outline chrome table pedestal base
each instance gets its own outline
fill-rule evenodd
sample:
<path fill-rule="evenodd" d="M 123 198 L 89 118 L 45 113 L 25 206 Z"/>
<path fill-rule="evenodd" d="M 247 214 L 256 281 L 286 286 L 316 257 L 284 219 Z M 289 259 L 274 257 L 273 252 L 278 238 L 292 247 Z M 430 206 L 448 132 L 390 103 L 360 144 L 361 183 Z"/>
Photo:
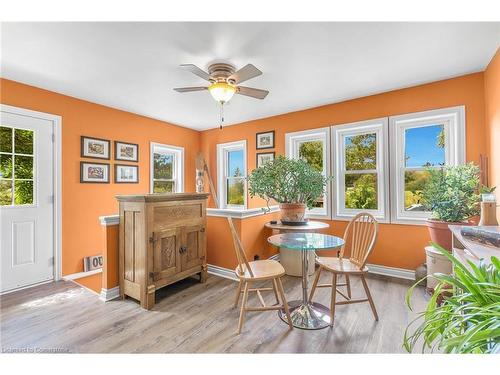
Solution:
<path fill-rule="evenodd" d="M 313 330 L 322 329 L 328 327 L 330 323 L 330 310 L 325 306 L 315 302 L 304 304 L 302 300 L 295 300 L 288 303 L 292 324 L 294 327 L 307 330 Z M 286 323 L 288 322 L 284 309 L 280 309 L 278 313 L 279 317 Z"/>

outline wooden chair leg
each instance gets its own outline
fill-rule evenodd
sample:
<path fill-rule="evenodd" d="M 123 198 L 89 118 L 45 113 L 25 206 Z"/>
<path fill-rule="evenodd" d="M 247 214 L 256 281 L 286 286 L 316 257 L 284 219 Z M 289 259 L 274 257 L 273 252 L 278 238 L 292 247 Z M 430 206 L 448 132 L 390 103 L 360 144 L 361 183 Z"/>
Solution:
<path fill-rule="evenodd" d="M 330 309 L 330 327 L 333 327 L 334 321 L 335 312 L 337 288 L 337 274 L 333 273 L 332 278 L 331 302 Z"/>
<path fill-rule="evenodd" d="M 373 301 L 372 297 L 370 292 L 366 281 L 364 275 L 361 275 L 361 280 L 363 285 L 369 302 L 374 316 L 376 321 L 380 320 L 379 319 L 374 302 Z"/>
<path fill-rule="evenodd" d="M 240 297 L 242 288 L 242 284 L 243 284 L 242 280 L 239 280 L 239 282 L 236 293 L 236 297 L 234 305 L 234 309 L 235 308 L 239 305 L 238 304 Z"/>
<path fill-rule="evenodd" d="M 278 277 L 279 278 L 275 279 L 277 284 L 279 293 L 281 298 L 287 319 L 290 329 L 293 329 L 293 326 L 290 314 L 289 309 L 288 303 L 286 299 L 282 283 L 280 278 Z"/>
<path fill-rule="evenodd" d="M 351 292 L 350 279 L 348 274 L 345 275 L 346 280 L 346 284 L 347 292 L 348 297 L 351 298 L 352 296 L 351 297 Z"/>
<path fill-rule="evenodd" d="M 312 287 L 309 297 L 308 302 L 312 302 L 312 299 L 314 295 L 315 291 L 317 287 L 322 269 L 322 267 L 320 266 L 315 277 Z"/>
<path fill-rule="evenodd" d="M 273 290 L 275 297 L 277 305 L 281 304 L 280 303 L 278 296 L 278 287 L 275 279 L 272 280 L 273 286 Z"/>
<path fill-rule="evenodd" d="M 242 329 L 245 317 L 246 310 L 246 306 L 248 297 L 249 282 L 244 282 L 244 290 L 243 294 L 242 305 L 240 310 L 240 314 L 238 328 L 238 334 L 240 334 Z"/>

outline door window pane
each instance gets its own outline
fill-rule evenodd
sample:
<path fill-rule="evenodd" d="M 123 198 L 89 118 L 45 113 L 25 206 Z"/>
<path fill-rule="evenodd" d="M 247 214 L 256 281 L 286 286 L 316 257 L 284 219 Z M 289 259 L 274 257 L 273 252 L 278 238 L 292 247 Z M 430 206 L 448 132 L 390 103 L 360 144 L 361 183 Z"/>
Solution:
<path fill-rule="evenodd" d="M 171 193 L 175 191 L 174 187 L 174 181 L 154 181 L 153 186 L 153 193 Z"/>
<path fill-rule="evenodd" d="M 352 209 L 377 209 L 377 174 L 374 173 L 370 174 L 345 174 L 345 207 Z"/>
<path fill-rule="evenodd" d="M 376 133 L 371 133 L 367 134 L 362 134 L 353 136 L 345 137 L 345 160 L 346 170 L 372 170 L 377 168 L 376 151 Z"/>
<path fill-rule="evenodd" d="M 15 205 L 19 205 L 32 204 L 33 202 L 33 181 L 21 180 L 15 180 L 14 185 L 15 190 L 14 197 L 14 201 Z"/>
<path fill-rule="evenodd" d="M 19 129 L 15 129 L 3 126 L 0 130 L 0 180 L 0 205 L 18 205 L 33 204 L 34 190 L 34 184 L 33 180 L 34 172 L 34 156 L 18 155 L 25 154 L 33 155 L 34 132 L 30 130 Z M 14 150 L 12 146 L 13 135 L 14 133 Z"/>
<path fill-rule="evenodd" d="M 405 167 L 411 167 L 441 166 L 445 164 L 445 142 L 444 125 L 432 125 L 430 126 L 411 128 L 405 130 Z"/>
<path fill-rule="evenodd" d="M 174 155 L 170 154 L 154 153 L 154 179 L 173 179 L 173 171 Z"/>
<path fill-rule="evenodd" d="M 12 203 L 12 180 L 0 180 L 0 205 L 4 206 L 5 205 L 11 205 Z"/>
<path fill-rule="evenodd" d="M 15 153 L 22 154 L 26 154 L 33 155 L 33 131 L 21 129 L 15 129 Z"/>
<path fill-rule="evenodd" d="M 243 176 L 244 170 L 243 159 L 244 161 L 244 155 L 243 150 L 237 150 L 233 151 L 229 151 L 227 155 L 228 161 L 228 177 L 236 177 Z"/>
<path fill-rule="evenodd" d="M 405 211 L 428 211 L 424 205 L 425 202 L 422 196 L 422 192 L 426 183 L 427 183 L 429 177 L 429 173 L 424 170 L 415 170 L 413 171 L 405 171 L 405 176 L 404 207 Z"/>
<path fill-rule="evenodd" d="M 229 178 L 227 181 L 227 204 L 232 205 L 244 205 L 244 180 L 241 178 Z"/>
<path fill-rule="evenodd" d="M 303 159 L 314 169 L 319 172 L 323 172 L 323 141 L 307 141 L 309 142 L 304 142 L 300 144 L 299 149 L 299 157 Z"/>
<path fill-rule="evenodd" d="M 8 152 L 8 153 L 12 152 L 12 128 L 1 126 L 0 129 L 0 152 Z"/>
<path fill-rule="evenodd" d="M 0 154 L 0 178 L 12 178 L 12 155 L 4 154 Z"/>
<path fill-rule="evenodd" d="M 14 160 L 14 177 L 17 179 L 33 179 L 33 157 L 29 156 L 23 156 L 15 155 Z"/>

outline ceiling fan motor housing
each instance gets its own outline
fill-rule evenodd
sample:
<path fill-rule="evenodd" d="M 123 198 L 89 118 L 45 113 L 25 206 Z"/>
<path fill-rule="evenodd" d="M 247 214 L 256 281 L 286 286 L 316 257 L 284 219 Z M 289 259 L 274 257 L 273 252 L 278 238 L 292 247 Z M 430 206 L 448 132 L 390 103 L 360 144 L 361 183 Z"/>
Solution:
<path fill-rule="evenodd" d="M 234 85 L 236 81 L 232 80 L 228 80 L 228 77 L 232 75 L 235 71 L 235 67 L 233 65 L 225 63 L 216 63 L 211 65 L 207 68 L 211 78 L 216 82 L 227 82 Z"/>

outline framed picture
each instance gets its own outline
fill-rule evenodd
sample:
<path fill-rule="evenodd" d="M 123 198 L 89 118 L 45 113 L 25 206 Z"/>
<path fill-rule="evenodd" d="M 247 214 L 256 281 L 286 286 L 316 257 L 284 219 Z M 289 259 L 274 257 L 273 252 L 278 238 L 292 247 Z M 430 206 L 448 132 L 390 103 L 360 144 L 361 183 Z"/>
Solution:
<path fill-rule="evenodd" d="M 115 164 L 115 170 L 114 179 L 115 183 L 138 183 L 138 166 L 132 165 L 123 165 Z"/>
<path fill-rule="evenodd" d="M 115 149 L 115 160 L 129 161 L 138 162 L 138 144 L 129 143 L 118 141 L 114 141 Z"/>
<path fill-rule="evenodd" d="M 110 164 L 105 163 L 80 162 L 80 183 L 109 183 L 109 176 Z"/>
<path fill-rule="evenodd" d="M 257 168 L 269 162 L 274 160 L 275 156 L 275 152 L 267 152 L 265 153 L 257 153 L 256 156 L 256 164 Z"/>
<path fill-rule="evenodd" d="M 275 133 L 274 131 L 269 131 L 267 132 L 257 133 L 256 136 L 256 149 L 266 149 L 273 148 L 275 147 L 275 143 L 274 139 Z"/>
<path fill-rule="evenodd" d="M 102 139 L 89 137 L 85 136 L 81 136 L 81 157 L 90 158 L 106 159 L 110 160 L 110 141 Z"/>

